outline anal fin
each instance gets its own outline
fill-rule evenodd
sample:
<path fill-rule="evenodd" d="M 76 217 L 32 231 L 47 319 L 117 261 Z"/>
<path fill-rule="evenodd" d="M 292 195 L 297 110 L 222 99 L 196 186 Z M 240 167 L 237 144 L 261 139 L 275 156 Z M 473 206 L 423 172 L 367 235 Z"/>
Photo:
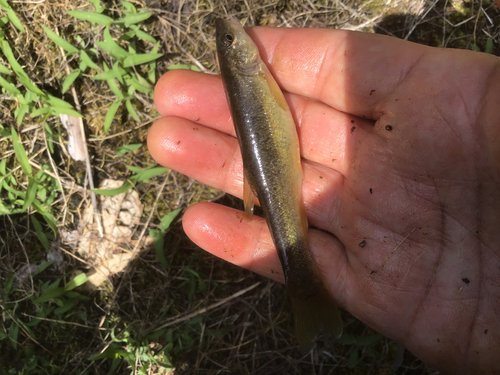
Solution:
<path fill-rule="evenodd" d="M 244 181 L 243 196 L 244 206 L 245 212 L 249 220 L 251 220 L 253 216 L 254 208 L 255 196 L 247 178 L 246 172 L 244 172 Z"/>

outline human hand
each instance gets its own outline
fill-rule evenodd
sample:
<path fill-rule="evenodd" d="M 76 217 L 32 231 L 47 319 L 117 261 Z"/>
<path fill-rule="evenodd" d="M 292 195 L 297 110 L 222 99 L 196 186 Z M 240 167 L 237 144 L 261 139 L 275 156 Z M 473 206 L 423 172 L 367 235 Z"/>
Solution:
<path fill-rule="evenodd" d="M 309 216 L 311 248 L 328 289 L 339 305 L 381 333 L 401 343 L 421 359 L 442 371 L 456 373 L 494 373 L 500 371 L 497 355 L 500 347 L 500 134 L 500 63 L 497 57 L 473 52 L 431 48 L 383 36 L 334 30 L 253 28 L 248 31 L 259 47 L 262 57 L 283 89 L 298 127 L 304 171 L 303 194 Z M 148 136 L 148 145 L 153 156 L 159 163 L 234 195 L 242 197 L 242 162 L 220 77 L 185 71 L 173 71 L 163 76 L 156 86 L 155 101 L 162 118 L 153 125 Z M 209 203 L 200 203 L 189 208 L 184 215 L 183 226 L 188 236 L 202 248 L 233 263 L 282 282 L 281 267 L 264 219 L 255 217 L 248 223 L 237 210 Z"/>

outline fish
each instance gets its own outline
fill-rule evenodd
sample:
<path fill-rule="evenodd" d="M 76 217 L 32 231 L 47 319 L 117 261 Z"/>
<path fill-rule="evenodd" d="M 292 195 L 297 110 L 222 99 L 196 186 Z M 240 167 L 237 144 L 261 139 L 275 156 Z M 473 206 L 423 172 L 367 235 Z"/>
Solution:
<path fill-rule="evenodd" d="M 329 333 L 335 338 L 340 338 L 343 328 L 340 313 L 332 297 L 327 291 L 309 246 L 307 214 L 302 196 L 302 185 L 303 175 L 298 135 L 293 118 L 286 100 L 279 86 L 260 56 L 258 48 L 236 18 L 215 20 L 217 57 L 224 87 L 240 148 L 243 162 L 243 197 L 245 212 L 248 218 L 252 218 L 256 196 L 261 207 L 281 263 L 294 318 L 295 332 L 300 349 L 306 352 L 313 347 L 316 335 L 321 332 Z"/>

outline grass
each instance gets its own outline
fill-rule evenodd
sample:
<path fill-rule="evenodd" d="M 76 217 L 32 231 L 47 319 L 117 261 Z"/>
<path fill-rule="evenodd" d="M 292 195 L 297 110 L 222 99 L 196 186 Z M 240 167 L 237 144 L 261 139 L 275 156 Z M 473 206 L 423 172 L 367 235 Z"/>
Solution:
<path fill-rule="evenodd" d="M 0 2 L 0 82 L 1 90 L 0 163 L 0 373 L 11 374 L 285 374 L 435 374 L 397 344 L 376 333 L 343 311 L 346 333 L 339 341 L 319 340 L 318 348 L 304 357 L 295 346 L 290 308 L 283 286 L 227 264 L 199 250 L 183 234 L 179 222 L 183 209 L 196 202 L 210 200 L 239 208 L 240 201 L 155 164 L 144 145 L 148 127 L 158 116 L 152 102 L 152 91 L 157 78 L 168 69 L 191 69 L 215 74 L 214 15 L 230 14 L 251 24 L 285 27 L 333 27 L 382 33 L 433 46 L 472 49 L 500 55 L 498 12 L 493 1 L 354 1 L 249 0 L 240 5 L 227 1 L 82 1 L 62 2 Z M 98 258 L 87 257 L 73 240 L 85 221 L 84 207 L 89 207 L 92 218 L 92 202 L 111 202 L 133 191 L 137 191 L 139 222 L 127 223 L 126 215 L 116 217 L 109 227 L 105 220 L 94 228 L 93 238 L 114 228 L 130 228 L 127 240 L 110 244 L 115 253 L 128 256 L 130 263 L 118 275 L 106 274 L 106 282 L 97 288 L 87 288 Z M 96 200 L 89 191 L 86 158 L 97 183 L 110 178 L 121 181 L 113 191 L 92 190 L 98 194 Z M 75 158 L 67 139 L 76 139 L 81 125 L 85 129 L 87 154 Z M 74 128 L 64 128 L 62 119 L 71 119 Z"/>

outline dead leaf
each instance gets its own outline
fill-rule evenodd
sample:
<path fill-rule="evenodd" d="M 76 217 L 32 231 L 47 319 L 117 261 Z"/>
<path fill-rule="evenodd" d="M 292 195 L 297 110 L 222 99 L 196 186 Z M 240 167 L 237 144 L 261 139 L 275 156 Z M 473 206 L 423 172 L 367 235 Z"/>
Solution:
<path fill-rule="evenodd" d="M 81 234 L 76 251 L 93 267 L 87 274 L 89 281 L 85 284 L 88 288 L 95 289 L 108 279 L 112 275 L 120 272 L 140 253 L 132 251 L 136 243 L 132 238 L 136 225 L 140 223 L 143 210 L 137 191 L 133 190 L 114 196 L 98 195 L 99 204 L 102 221 L 104 237 L 100 238 L 94 218 L 93 209 L 91 205 L 85 208 L 79 228 Z M 122 185 L 124 181 L 119 181 L 108 179 L 101 182 L 100 189 L 112 189 Z"/>
<path fill-rule="evenodd" d="M 71 116 L 64 114 L 59 115 L 62 124 L 66 128 L 68 135 L 68 152 L 73 159 L 77 161 L 82 161 L 86 160 L 86 152 L 85 137 L 83 133 L 83 124 L 82 119 L 77 117 Z"/>

